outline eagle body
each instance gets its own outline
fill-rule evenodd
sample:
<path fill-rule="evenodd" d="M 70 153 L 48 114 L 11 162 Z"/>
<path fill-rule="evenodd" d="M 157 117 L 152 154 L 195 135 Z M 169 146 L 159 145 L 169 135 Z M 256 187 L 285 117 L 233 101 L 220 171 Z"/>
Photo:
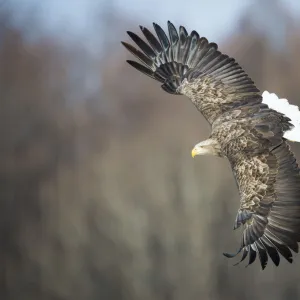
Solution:
<path fill-rule="evenodd" d="M 280 262 L 280 255 L 290 262 L 294 261 L 291 251 L 298 252 L 298 242 L 300 242 L 300 171 L 295 158 L 288 144 L 288 140 L 300 141 L 300 113 L 298 107 L 289 104 L 286 99 L 279 99 L 275 94 L 261 93 L 246 73 L 234 59 L 220 52 L 217 45 L 210 42 L 193 30 L 189 35 L 182 25 L 178 32 L 172 23 L 168 22 L 169 38 L 160 26 L 154 23 L 155 37 L 147 28 L 140 26 L 142 32 L 148 43 L 132 32 L 127 33 L 137 45 L 139 50 L 124 41 L 123 44 L 142 64 L 129 60 L 129 64 L 141 72 L 162 83 L 162 88 L 170 94 L 187 96 L 201 113 L 211 126 L 211 133 L 207 139 L 195 145 L 191 155 L 214 155 L 227 158 L 231 166 L 240 194 L 240 204 L 234 224 L 234 229 L 243 225 L 242 241 L 237 254 L 223 253 L 228 257 L 233 257 L 242 252 L 241 262 L 249 255 L 249 265 L 258 257 L 264 270 L 270 257 L 277 267 Z"/>

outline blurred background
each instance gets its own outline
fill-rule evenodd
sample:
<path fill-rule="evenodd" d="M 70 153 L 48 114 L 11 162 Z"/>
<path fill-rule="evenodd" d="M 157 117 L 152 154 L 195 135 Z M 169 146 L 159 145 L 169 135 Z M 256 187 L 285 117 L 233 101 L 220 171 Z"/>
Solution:
<path fill-rule="evenodd" d="M 218 43 L 222 51 L 236 58 L 261 90 L 273 92 L 295 104 L 300 104 L 300 0 L 209 0 L 167 0 L 163 1 L 117 0 L 106 1 L 86 0 L 19 0 L 9 1 L 1 0 L 0 5 L 0 212 L 0 262 L 1 272 L 0 299 L 45 300 L 119 300 L 258 299 L 300 299 L 300 257 L 291 266 L 283 258 L 279 269 L 270 262 L 264 272 L 257 261 L 246 269 L 244 263 L 236 267 L 231 266 L 238 260 L 229 260 L 222 255 L 223 251 L 232 252 L 238 249 L 241 232 L 232 230 L 240 198 L 227 160 L 214 157 L 192 159 L 190 153 L 194 144 L 206 138 L 210 132 L 209 125 L 186 98 L 165 93 L 157 83 L 131 68 L 124 60 L 134 58 L 121 46 L 120 41 L 129 41 L 125 30 L 139 31 L 138 25 L 151 26 L 151 22 L 158 22 L 165 30 L 167 20 L 173 21 L 176 26 L 184 25 L 190 33 L 194 28 L 200 35 Z M 293 149 L 300 160 L 300 146 L 293 144 Z"/>

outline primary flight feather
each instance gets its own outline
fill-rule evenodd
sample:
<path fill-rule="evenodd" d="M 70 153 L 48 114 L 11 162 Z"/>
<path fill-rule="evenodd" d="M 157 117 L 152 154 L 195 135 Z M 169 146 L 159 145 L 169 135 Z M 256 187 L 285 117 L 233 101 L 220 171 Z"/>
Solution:
<path fill-rule="evenodd" d="M 286 99 L 280 99 L 274 94 L 266 92 L 262 95 L 250 78 L 234 59 L 218 51 L 218 45 L 210 42 L 193 30 L 189 35 L 182 25 L 178 32 L 172 23 L 168 22 L 169 38 L 159 25 L 153 23 L 157 38 L 145 27 L 139 26 L 147 43 L 132 31 L 127 33 L 140 49 L 138 49 L 125 42 L 121 42 L 143 64 L 130 60 L 129 64 L 143 73 L 161 82 L 164 90 L 171 94 L 184 95 L 188 97 L 211 125 L 212 130 L 208 139 L 197 144 L 192 151 L 192 156 L 210 154 L 228 158 L 239 189 L 241 201 L 234 225 L 234 230 L 243 224 L 244 229 L 240 248 L 236 254 L 223 254 L 228 257 L 233 257 L 242 252 L 241 262 L 249 255 L 249 265 L 258 257 L 264 270 L 269 256 L 277 267 L 280 262 L 280 254 L 289 261 L 293 261 L 292 251 L 297 252 L 300 239 L 300 178 L 298 164 L 286 140 L 300 141 L 300 113 L 298 107 L 289 104 Z"/>

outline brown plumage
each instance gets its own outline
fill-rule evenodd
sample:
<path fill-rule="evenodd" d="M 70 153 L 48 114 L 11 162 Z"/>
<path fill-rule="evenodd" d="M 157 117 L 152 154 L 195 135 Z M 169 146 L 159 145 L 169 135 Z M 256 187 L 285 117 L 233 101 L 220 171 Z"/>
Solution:
<path fill-rule="evenodd" d="M 218 51 L 218 46 L 214 43 L 209 43 L 206 38 L 200 36 L 194 30 L 189 35 L 185 28 L 181 26 L 178 33 L 172 23 L 168 22 L 169 39 L 159 25 L 153 24 L 158 39 L 146 27 L 140 27 L 148 43 L 144 41 L 134 33 L 127 32 L 140 49 L 136 49 L 128 43 L 122 42 L 124 46 L 142 62 L 128 61 L 128 63 L 143 73 L 161 82 L 164 90 L 170 94 L 187 95 L 213 128 L 209 139 L 196 145 L 193 151 L 197 154 L 210 154 L 227 157 L 231 165 L 239 190 L 241 201 L 235 223 L 234 228 L 244 225 L 241 247 L 238 252 L 242 252 L 242 261 L 249 253 L 249 265 L 259 256 L 262 268 L 266 266 L 269 256 L 277 267 L 280 261 L 280 254 L 292 263 L 292 251 L 298 252 L 298 243 L 300 239 L 300 181 L 299 168 L 286 140 L 283 136 L 285 132 L 292 129 L 290 119 L 262 103 L 262 97 L 260 92 L 245 72 L 234 59 Z M 237 255 L 223 254 L 229 258 Z"/>

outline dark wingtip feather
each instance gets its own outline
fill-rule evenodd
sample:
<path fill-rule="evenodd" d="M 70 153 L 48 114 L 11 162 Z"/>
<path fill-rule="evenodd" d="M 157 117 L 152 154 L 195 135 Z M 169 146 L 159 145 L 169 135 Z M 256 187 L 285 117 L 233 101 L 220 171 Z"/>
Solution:
<path fill-rule="evenodd" d="M 238 265 L 243 261 L 244 261 L 247 256 L 249 251 L 248 252 L 248 248 L 243 248 L 243 252 L 241 260 L 232 266 L 237 266 Z"/>
<path fill-rule="evenodd" d="M 142 62 L 151 69 L 153 70 L 153 65 L 154 65 L 152 60 L 146 55 L 142 52 L 138 50 L 131 45 L 127 43 L 122 41 L 121 44 L 130 52 L 135 56 Z"/>
<path fill-rule="evenodd" d="M 256 259 L 257 254 L 255 250 L 254 251 L 250 245 L 249 250 L 249 260 L 248 265 L 244 266 L 247 267 L 253 263 Z"/>
<path fill-rule="evenodd" d="M 236 256 L 238 254 L 232 254 L 224 252 L 223 251 L 223 255 L 228 258 L 232 258 Z"/>
<path fill-rule="evenodd" d="M 154 78 L 154 74 L 153 71 L 143 65 L 140 64 L 135 61 L 129 60 L 125 61 L 130 65 L 135 68 L 146 75 L 147 75 L 152 78 Z"/>
<path fill-rule="evenodd" d="M 140 26 L 141 29 L 144 35 L 154 51 L 158 56 L 162 51 L 162 47 L 158 40 L 157 39 L 146 27 Z"/>
<path fill-rule="evenodd" d="M 180 26 L 179 28 L 179 32 L 185 36 L 186 38 L 188 35 L 188 33 L 185 27 L 184 26 Z"/>
<path fill-rule="evenodd" d="M 267 265 L 268 261 L 268 257 L 267 253 L 265 249 L 260 249 L 262 248 L 257 247 L 259 256 L 259 258 L 261 265 L 263 271 Z"/>
<path fill-rule="evenodd" d="M 280 257 L 276 249 L 273 249 L 275 248 L 265 246 L 266 249 L 271 259 L 275 265 L 276 266 L 278 266 L 280 262 Z"/>
<path fill-rule="evenodd" d="M 153 26 L 158 37 L 165 51 L 170 47 L 170 43 L 168 38 L 165 32 L 164 31 L 158 24 L 154 23 L 153 22 Z"/>
<path fill-rule="evenodd" d="M 236 253 L 232 254 L 224 252 L 223 255 L 228 258 L 233 258 L 237 256 L 242 250 L 244 248 L 240 248 Z"/>
<path fill-rule="evenodd" d="M 129 36 L 136 44 L 144 53 L 146 55 L 153 60 L 154 58 L 155 60 L 156 55 L 152 48 L 137 35 L 134 33 L 130 31 L 127 31 L 127 32 Z"/>

